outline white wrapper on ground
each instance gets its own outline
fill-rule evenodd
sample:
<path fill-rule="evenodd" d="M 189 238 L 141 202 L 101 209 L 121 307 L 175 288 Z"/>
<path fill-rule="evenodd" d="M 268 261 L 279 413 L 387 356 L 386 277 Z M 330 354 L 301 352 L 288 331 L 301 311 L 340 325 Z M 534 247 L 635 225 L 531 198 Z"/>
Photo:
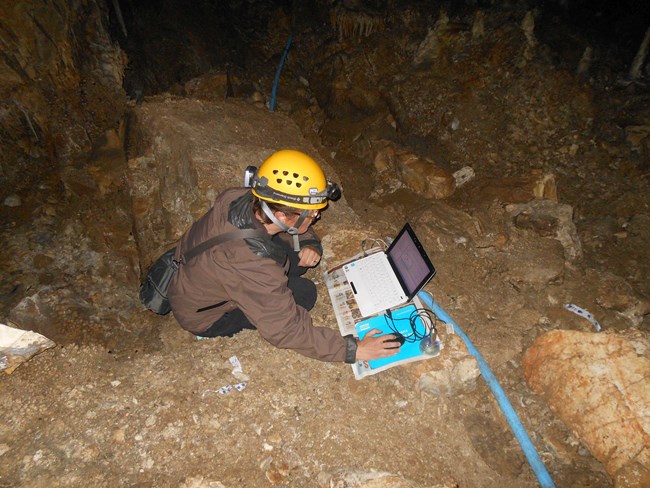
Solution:
<path fill-rule="evenodd" d="M 564 308 L 586 319 L 591 322 L 597 332 L 601 332 L 601 327 L 600 323 L 596 320 L 592 314 L 586 310 L 574 304 L 564 304 Z"/>
<path fill-rule="evenodd" d="M 244 373 L 240 362 L 237 356 L 233 356 L 228 360 L 233 367 L 232 373 L 234 377 L 243 383 L 250 381 L 250 377 Z"/>
<path fill-rule="evenodd" d="M 45 350 L 55 346 L 54 342 L 40 334 L 11 327 L 4 324 L 0 324 L 0 370 L 10 374 L 22 363 L 27 361 L 33 356 Z"/>
<path fill-rule="evenodd" d="M 226 395 L 230 393 L 234 389 L 240 392 L 246 388 L 247 383 L 246 383 L 249 379 L 247 375 L 243 371 L 241 364 L 237 356 L 233 356 L 229 358 L 229 363 L 233 366 L 232 375 L 239 379 L 243 381 L 233 385 L 229 384 L 217 389 L 209 389 L 205 390 L 202 394 L 202 399 L 206 396 L 211 393 L 217 393 L 221 395 Z"/>

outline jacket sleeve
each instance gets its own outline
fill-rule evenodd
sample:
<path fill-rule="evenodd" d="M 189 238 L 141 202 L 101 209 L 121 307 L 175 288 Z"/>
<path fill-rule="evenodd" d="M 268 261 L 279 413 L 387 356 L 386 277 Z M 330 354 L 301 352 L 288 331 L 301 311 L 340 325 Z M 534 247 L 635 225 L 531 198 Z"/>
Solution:
<path fill-rule="evenodd" d="M 282 268 L 270 259 L 256 256 L 246 259 L 237 259 L 238 254 L 224 251 L 225 256 L 214 260 L 221 281 L 229 284 L 226 288 L 230 298 L 256 327 L 263 338 L 276 347 L 291 349 L 305 356 L 323 361 L 348 361 L 350 354 L 348 342 L 335 330 L 323 327 L 314 327 L 309 312 L 295 303 L 292 292 L 287 285 L 287 279 Z"/>

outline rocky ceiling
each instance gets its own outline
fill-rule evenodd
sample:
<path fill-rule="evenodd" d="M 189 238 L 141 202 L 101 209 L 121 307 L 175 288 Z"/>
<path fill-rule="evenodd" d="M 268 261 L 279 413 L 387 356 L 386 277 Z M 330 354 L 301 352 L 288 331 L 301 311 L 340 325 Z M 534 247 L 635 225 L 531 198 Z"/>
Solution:
<path fill-rule="evenodd" d="M 641 2 L 534 1 L 506 2 L 469 1 L 459 2 L 377 0 L 373 1 L 350 0 L 270 1 L 241 0 L 225 2 L 213 0 L 188 2 L 169 0 L 98 0 L 78 1 L 56 0 L 50 3 L 32 2 L 5 3 L 0 10 L 0 37 L 4 51 L 0 61 L 0 92 L 3 98 L 0 137 L 3 155 L 0 174 L 7 187 L 25 188 L 62 166 L 80 163 L 87 155 L 96 139 L 106 128 L 115 127 L 125 112 L 127 96 L 132 99 L 165 91 L 181 94 L 187 81 L 211 70 L 227 73 L 243 95 L 262 93 L 268 102 L 277 63 L 290 35 L 294 42 L 286 69 L 294 78 L 309 82 L 310 92 L 330 115 L 338 113 L 335 89 L 340 80 L 335 77 L 351 52 L 336 42 L 343 39 L 361 39 L 381 29 L 387 42 L 401 42 L 397 52 L 411 52 L 445 10 L 453 29 L 463 30 L 472 25 L 475 13 L 480 10 L 506 25 L 526 11 L 535 12 L 535 32 L 554 67 L 575 69 L 584 57 L 590 66 L 589 80 L 598 90 L 605 90 L 627 76 L 646 29 L 649 7 Z M 374 100 L 368 100 L 344 112 L 346 116 L 365 111 Z M 374 66 L 374 81 L 396 72 Z M 307 88 L 289 84 L 285 88 L 299 91 Z M 397 64 L 404 60 L 392 59 L 386 61 Z M 364 81 L 362 74 L 351 82 Z"/>
<path fill-rule="evenodd" d="M 310 73 L 323 59 L 327 45 L 340 36 L 363 37 L 380 27 L 384 31 L 400 35 L 406 29 L 413 40 L 423 37 L 443 9 L 454 23 L 468 23 L 477 9 L 503 12 L 502 22 L 516 18 L 521 11 L 530 10 L 535 12 L 537 22 L 536 35 L 550 48 L 556 65 L 576 67 L 587 45 L 596 52 L 593 71 L 604 70 L 609 76 L 626 73 L 642 40 L 648 18 L 648 7 L 635 2 L 511 2 L 365 1 L 357 0 L 335 1 L 239 1 L 223 2 L 207 1 L 193 2 L 190 8 L 183 2 L 168 0 L 123 2 L 122 7 L 117 0 L 111 3 L 111 35 L 128 55 L 130 61 L 125 80 L 125 88 L 134 97 L 168 90 L 211 69 L 229 66 L 233 71 L 242 70 L 251 75 L 273 73 L 274 65 L 268 61 L 277 61 L 289 35 L 293 34 L 295 40 L 310 40 L 294 47 L 293 57 L 300 57 L 301 67 Z M 296 55 L 295 48 L 307 51 Z M 320 79 L 321 84 L 334 81 Z"/>

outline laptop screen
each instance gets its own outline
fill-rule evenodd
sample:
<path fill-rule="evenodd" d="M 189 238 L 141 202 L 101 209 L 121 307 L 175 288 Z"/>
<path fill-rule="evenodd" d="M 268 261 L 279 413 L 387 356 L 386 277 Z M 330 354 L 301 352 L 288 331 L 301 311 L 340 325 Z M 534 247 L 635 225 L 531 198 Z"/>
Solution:
<path fill-rule="evenodd" d="M 388 258 L 398 278 L 410 300 L 418 293 L 435 274 L 436 271 L 427 254 L 408 222 L 400 232 L 387 251 Z"/>

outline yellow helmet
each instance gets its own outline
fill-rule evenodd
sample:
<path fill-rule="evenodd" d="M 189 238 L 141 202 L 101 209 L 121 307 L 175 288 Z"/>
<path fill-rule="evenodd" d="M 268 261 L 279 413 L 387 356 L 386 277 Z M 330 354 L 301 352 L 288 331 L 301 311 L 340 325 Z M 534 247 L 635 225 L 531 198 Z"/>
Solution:
<path fill-rule="evenodd" d="M 250 166 L 246 172 L 255 171 L 250 182 L 253 194 L 263 200 L 282 204 L 301 209 L 321 209 L 325 207 L 328 199 L 336 200 L 340 195 L 340 190 L 337 184 L 327 181 L 324 173 L 316 161 L 304 153 L 294 150 L 282 150 L 273 154 L 256 170 Z"/>

